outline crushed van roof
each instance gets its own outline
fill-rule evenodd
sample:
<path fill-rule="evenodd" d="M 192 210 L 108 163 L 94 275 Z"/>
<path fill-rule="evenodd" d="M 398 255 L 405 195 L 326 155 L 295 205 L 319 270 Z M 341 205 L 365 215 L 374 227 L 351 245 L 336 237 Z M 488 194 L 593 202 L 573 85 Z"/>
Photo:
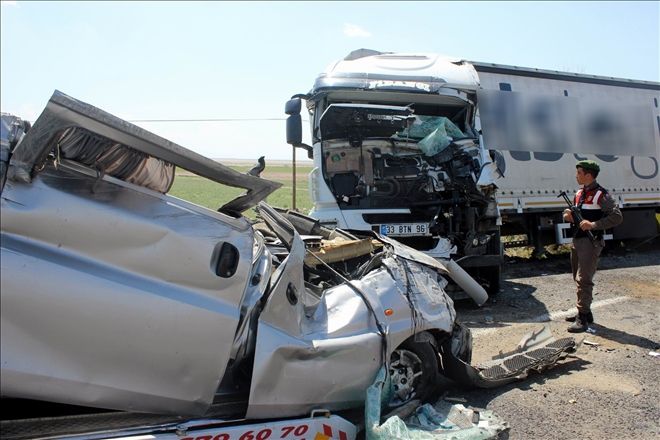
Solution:
<path fill-rule="evenodd" d="M 228 212 L 241 212 L 254 206 L 282 185 L 282 184 L 241 173 L 163 138 L 84 102 L 78 100 L 56 90 L 32 128 L 15 148 L 9 165 L 8 178 L 17 181 L 30 182 L 35 168 L 42 163 L 55 146 L 52 142 L 65 130 L 73 127 L 80 128 L 92 133 L 111 140 L 129 148 L 180 167 L 197 175 L 225 185 L 247 189 L 246 193 L 224 205 L 219 209 Z"/>

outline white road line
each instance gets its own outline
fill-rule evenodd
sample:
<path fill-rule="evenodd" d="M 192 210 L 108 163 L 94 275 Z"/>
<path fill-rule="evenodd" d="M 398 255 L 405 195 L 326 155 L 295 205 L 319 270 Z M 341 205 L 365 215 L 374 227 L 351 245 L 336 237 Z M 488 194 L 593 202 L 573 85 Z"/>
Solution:
<path fill-rule="evenodd" d="M 576 314 L 578 309 L 573 308 L 565 311 L 557 311 L 543 314 L 526 320 L 525 322 L 545 322 L 558 320 Z M 591 308 L 595 309 L 630 300 L 632 298 L 625 296 L 618 297 L 592 302 Z M 472 329 L 473 336 L 480 336 L 489 334 L 501 330 L 501 327 L 497 327 L 493 328 L 486 328 Z"/>

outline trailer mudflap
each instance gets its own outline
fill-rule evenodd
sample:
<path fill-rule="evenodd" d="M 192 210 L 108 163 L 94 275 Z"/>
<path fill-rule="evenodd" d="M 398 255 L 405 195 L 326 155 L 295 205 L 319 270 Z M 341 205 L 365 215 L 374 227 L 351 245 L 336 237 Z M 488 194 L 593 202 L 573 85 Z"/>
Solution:
<path fill-rule="evenodd" d="M 548 327 L 546 326 L 538 330 L 531 332 L 524 336 L 516 349 L 510 352 L 500 354 L 488 362 L 478 366 L 473 366 L 456 356 L 448 349 L 442 350 L 442 357 L 444 373 L 448 377 L 464 386 L 482 388 L 493 388 L 526 378 L 530 371 L 540 372 L 553 367 L 559 360 L 563 359 L 569 354 L 575 352 L 579 344 L 574 338 L 568 337 L 557 339 L 553 337 Z"/>

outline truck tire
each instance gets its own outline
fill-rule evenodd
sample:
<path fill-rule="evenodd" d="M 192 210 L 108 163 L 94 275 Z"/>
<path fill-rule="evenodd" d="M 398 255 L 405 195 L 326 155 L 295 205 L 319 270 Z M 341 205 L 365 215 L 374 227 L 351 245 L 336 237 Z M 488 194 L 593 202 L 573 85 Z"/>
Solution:
<path fill-rule="evenodd" d="M 487 292 L 490 296 L 494 296 L 499 292 L 501 285 L 501 264 L 496 266 L 486 267 L 482 269 L 482 275 L 488 284 Z M 492 255 L 498 255 L 503 259 L 503 247 L 501 241 L 501 233 L 498 229 L 487 245 L 487 254 Z"/>
<path fill-rule="evenodd" d="M 482 269 L 482 273 L 488 284 L 488 286 L 486 290 L 489 296 L 493 296 L 497 294 L 501 287 L 501 266 L 497 265 L 499 266 L 486 267 Z"/>
<path fill-rule="evenodd" d="M 424 402 L 431 398 L 435 391 L 440 379 L 439 355 L 435 346 L 432 342 L 434 337 L 423 331 L 416 342 L 414 336 L 407 340 L 392 352 L 390 359 L 390 372 L 393 394 L 390 406 L 400 406 L 414 399 L 419 399 Z"/>

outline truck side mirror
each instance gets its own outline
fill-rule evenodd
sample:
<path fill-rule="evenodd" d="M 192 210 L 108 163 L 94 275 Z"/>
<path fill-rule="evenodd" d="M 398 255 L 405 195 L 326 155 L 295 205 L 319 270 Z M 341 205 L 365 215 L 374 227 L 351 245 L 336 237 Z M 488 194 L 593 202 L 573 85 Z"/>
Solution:
<path fill-rule="evenodd" d="M 302 121 L 300 113 L 301 111 L 301 97 L 294 97 L 286 102 L 285 107 L 285 113 L 289 115 L 286 121 L 286 142 L 296 148 L 302 148 L 306 150 L 309 158 L 313 158 L 312 147 L 302 143 Z"/>
<path fill-rule="evenodd" d="M 294 146 L 299 146 L 302 142 L 302 122 L 300 114 L 292 114 L 287 118 L 286 123 L 286 142 Z"/>
<path fill-rule="evenodd" d="M 297 97 L 291 99 L 286 102 L 285 107 L 285 113 L 288 115 L 299 115 L 301 111 L 301 99 Z"/>
<path fill-rule="evenodd" d="M 294 97 L 286 102 L 285 107 L 285 112 L 288 116 L 286 123 L 286 135 L 287 143 L 293 145 L 294 147 L 300 145 L 302 142 L 302 122 L 300 114 L 301 108 L 301 99 L 298 97 Z"/>

